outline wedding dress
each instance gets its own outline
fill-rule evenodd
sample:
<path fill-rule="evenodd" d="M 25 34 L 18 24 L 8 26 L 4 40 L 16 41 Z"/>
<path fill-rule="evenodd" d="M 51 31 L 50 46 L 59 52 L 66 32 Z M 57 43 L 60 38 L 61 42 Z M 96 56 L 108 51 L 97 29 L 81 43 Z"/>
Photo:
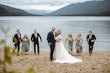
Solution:
<path fill-rule="evenodd" d="M 65 63 L 72 63 L 81 62 L 83 61 L 70 55 L 65 48 L 63 43 L 61 39 L 62 39 L 61 35 L 59 35 L 56 37 L 56 39 L 60 39 L 60 41 L 56 42 L 55 49 L 53 55 L 54 61 L 52 62 Z"/>

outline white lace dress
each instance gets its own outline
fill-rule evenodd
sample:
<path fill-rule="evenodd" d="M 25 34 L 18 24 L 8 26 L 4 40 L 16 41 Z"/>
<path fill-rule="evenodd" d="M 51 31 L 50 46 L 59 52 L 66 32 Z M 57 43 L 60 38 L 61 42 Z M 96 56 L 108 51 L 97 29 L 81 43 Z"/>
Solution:
<path fill-rule="evenodd" d="M 58 39 L 59 39 L 61 40 L 58 42 L 56 42 L 55 49 L 53 55 L 54 61 L 52 62 L 65 63 L 72 63 L 81 62 L 83 61 L 70 55 L 65 48 L 63 42 L 62 42 L 61 38 L 62 39 L 61 35 L 59 35 L 55 38 Z"/>

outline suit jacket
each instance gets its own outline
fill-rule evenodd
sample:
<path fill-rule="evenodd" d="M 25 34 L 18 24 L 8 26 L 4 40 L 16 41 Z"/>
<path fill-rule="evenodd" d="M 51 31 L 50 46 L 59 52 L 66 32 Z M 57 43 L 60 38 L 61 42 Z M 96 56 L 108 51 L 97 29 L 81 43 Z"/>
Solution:
<path fill-rule="evenodd" d="M 53 32 L 52 31 L 48 33 L 47 38 L 48 43 L 55 44 L 56 41 L 55 41 Z"/>
<path fill-rule="evenodd" d="M 42 42 L 42 39 L 39 33 L 37 33 L 37 37 L 36 38 L 34 32 L 31 37 L 31 41 L 37 44 L 38 42 L 39 44 L 39 37 Z"/>
<path fill-rule="evenodd" d="M 96 39 L 95 35 L 93 33 L 91 39 L 90 39 L 88 34 L 87 37 L 88 44 L 93 44 L 95 43 L 90 41 L 93 40 L 95 41 Z"/>
<path fill-rule="evenodd" d="M 15 44 L 20 44 L 21 40 L 22 41 L 21 37 L 21 33 L 18 37 L 18 34 L 15 34 L 13 38 L 13 42 L 15 42 Z"/>

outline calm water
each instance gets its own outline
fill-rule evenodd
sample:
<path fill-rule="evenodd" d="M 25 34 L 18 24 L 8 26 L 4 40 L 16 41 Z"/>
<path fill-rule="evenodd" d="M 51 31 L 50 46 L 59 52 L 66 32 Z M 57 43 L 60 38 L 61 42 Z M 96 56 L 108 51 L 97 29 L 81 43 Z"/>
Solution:
<path fill-rule="evenodd" d="M 24 34 L 28 34 L 28 35 L 30 39 L 31 34 L 32 34 L 34 29 L 38 29 L 37 30 L 40 34 L 42 36 L 43 42 L 40 44 L 41 50 L 49 50 L 49 47 L 47 43 L 46 36 L 47 38 L 47 33 L 50 31 L 52 26 L 54 26 L 58 29 L 61 29 L 62 33 L 63 41 L 64 42 L 66 38 L 69 33 L 72 33 L 74 38 L 75 38 L 78 33 L 81 33 L 84 41 L 83 44 L 84 51 L 88 51 L 88 45 L 86 41 L 86 37 L 88 33 L 88 31 L 92 30 L 95 35 L 96 35 L 97 39 L 94 46 L 94 50 L 97 51 L 110 51 L 110 17 L 75 17 L 71 16 L 65 17 L 67 16 L 58 17 L 60 16 L 52 17 L 44 17 L 40 16 L 42 17 L 32 16 L 25 16 L 25 17 L 20 16 L 18 17 L 0 17 L 0 25 L 4 26 L 5 28 L 10 27 L 10 30 L 7 37 L 7 44 L 11 45 L 12 47 L 13 45 L 12 38 L 15 33 L 16 33 L 16 29 L 20 29 L 21 30 L 22 38 Z M 0 31 L 0 39 L 4 38 L 4 34 Z M 31 48 L 32 50 L 33 46 L 31 42 L 30 48 Z M 65 45 L 66 47 L 68 46 L 66 45 Z M 75 50 L 75 45 L 74 48 Z"/>

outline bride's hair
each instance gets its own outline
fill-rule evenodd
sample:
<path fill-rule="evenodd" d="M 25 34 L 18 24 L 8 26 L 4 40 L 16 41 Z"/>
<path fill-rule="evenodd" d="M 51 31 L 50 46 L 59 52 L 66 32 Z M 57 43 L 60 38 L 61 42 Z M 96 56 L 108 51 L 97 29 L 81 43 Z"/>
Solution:
<path fill-rule="evenodd" d="M 61 29 L 57 30 L 56 35 L 57 36 L 61 34 L 61 30 L 59 30 Z"/>

